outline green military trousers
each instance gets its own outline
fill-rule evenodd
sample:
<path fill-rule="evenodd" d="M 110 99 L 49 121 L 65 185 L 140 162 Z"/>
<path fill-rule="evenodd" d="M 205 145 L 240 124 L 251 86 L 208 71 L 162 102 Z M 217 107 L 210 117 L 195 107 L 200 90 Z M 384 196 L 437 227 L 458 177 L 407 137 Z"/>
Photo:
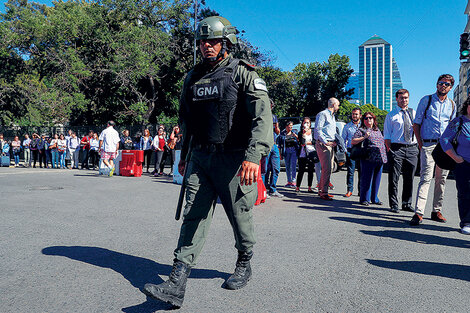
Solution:
<path fill-rule="evenodd" d="M 251 251 L 255 242 L 252 209 L 257 198 L 257 184 L 247 185 L 241 185 L 239 173 L 244 157 L 244 151 L 230 152 L 205 152 L 196 149 L 192 154 L 187 168 L 186 183 L 186 204 L 184 209 L 183 218 L 178 245 L 174 253 L 176 259 L 193 267 L 203 247 L 210 225 L 214 211 L 214 201 L 219 197 L 221 201 L 234 232 L 236 249 L 240 251 Z"/>

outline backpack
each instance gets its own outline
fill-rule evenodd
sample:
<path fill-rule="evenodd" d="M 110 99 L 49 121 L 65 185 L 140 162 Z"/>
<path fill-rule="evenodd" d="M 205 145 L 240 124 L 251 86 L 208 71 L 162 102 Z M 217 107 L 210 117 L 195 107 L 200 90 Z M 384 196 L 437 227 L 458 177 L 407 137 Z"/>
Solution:
<path fill-rule="evenodd" d="M 425 120 L 427 116 L 427 112 L 431 104 L 432 96 L 433 95 L 429 95 L 428 98 L 428 103 L 424 113 L 424 118 Z M 455 104 L 453 100 L 449 98 L 450 102 L 451 100 L 452 108 L 452 112 L 450 116 L 451 117 L 453 116 L 455 109 Z"/>

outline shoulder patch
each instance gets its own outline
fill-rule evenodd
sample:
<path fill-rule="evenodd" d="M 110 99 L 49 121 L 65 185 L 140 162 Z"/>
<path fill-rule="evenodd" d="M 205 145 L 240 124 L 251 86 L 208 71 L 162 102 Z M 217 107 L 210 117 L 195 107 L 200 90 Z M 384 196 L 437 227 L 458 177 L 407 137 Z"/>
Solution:
<path fill-rule="evenodd" d="M 254 86 L 255 90 L 260 90 L 268 92 L 266 85 L 266 84 L 263 79 L 259 78 L 256 78 L 254 81 Z"/>
<path fill-rule="evenodd" d="M 238 63 L 245 65 L 248 69 L 255 70 L 256 68 L 256 66 L 247 62 L 246 60 L 240 60 L 240 62 Z"/>

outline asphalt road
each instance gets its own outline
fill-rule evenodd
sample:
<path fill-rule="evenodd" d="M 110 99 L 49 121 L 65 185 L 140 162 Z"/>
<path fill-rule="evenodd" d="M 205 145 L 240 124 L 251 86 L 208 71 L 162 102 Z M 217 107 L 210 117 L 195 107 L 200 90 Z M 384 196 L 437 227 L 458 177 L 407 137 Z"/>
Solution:
<path fill-rule="evenodd" d="M 459 233 L 455 181 L 447 181 L 444 213 L 449 223 L 440 224 L 430 220 L 430 198 L 424 222 L 418 229 L 407 225 L 413 213 L 389 213 L 386 206 L 360 207 L 357 195 L 347 199 L 341 196 L 345 191 L 345 171 L 333 175 L 335 201 L 327 202 L 307 193 L 295 194 L 291 189 L 279 188 L 287 197 L 280 199 L 270 199 L 266 204 L 253 208 L 258 242 L 252 262 L 253 278 L 245 288 L 237 291 L 222 290 L 221 285 L 234 269 L 236 256 L 232 231 L 221 207 L 217 208 L 204 250 L 188 281 L 186 296 L 182 312 L 469 312 L 468 296 L 470 284 L 470 238 Z M 0 312 L 152 312 L 171 309 L 168 305 L 149 299 L 139 290 L 146 282 L 161 283 L 170 272 L 180 224 L 173 219 L 179 188 L 167 178 L 100 177 L 91 171 L 12 168 L 0 168 Z M 381 199 L 387 205 L 385 173 L 380 191 Z M 280 185 L 285 184 L 285 173 L 281 173 Z"/>

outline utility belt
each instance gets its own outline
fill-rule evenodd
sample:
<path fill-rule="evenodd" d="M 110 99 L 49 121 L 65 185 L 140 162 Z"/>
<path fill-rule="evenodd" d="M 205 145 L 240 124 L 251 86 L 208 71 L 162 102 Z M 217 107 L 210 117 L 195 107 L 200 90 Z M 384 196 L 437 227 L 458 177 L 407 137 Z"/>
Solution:
<path fill-rule="evenodd" d="M 404 148 L 416 147 L 417 145 L 417 143 L 408 144 L 396 143 L 391 143 L 391 147 L 394 148 L 399 148 L 406 147 Z"/>
<path fill-rule="evenodd" d="M 422 141 L 425 143 L 438 143 L 439 141 L 439 139 L 423 139 Z"/>
<path fill-rule="evenodd" d="M 195 142 L 192 146 L 193 150 L 200 151 L 208 153 L 217 153 L 232 152 L 236 152 L 245 151 L 246 149 L 247 148 L 241 147 L 235 147 L 227 145 L 223 143 L 214 144 L 208 143 L 200 144 Z"/>

